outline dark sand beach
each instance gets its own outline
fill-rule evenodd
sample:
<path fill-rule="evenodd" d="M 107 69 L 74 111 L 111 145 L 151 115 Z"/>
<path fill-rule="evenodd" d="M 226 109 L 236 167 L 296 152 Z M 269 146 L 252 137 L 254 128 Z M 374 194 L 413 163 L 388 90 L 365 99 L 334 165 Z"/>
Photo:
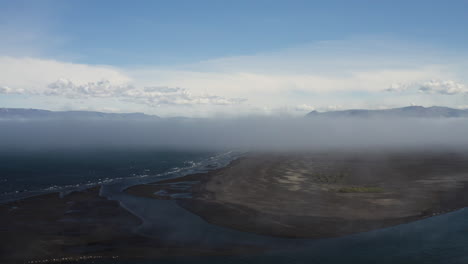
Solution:
<path fill-rule="evenodd" d="M 457 153 L 422 153 L 335 153 L 313 154 L 302 153 L 294 154 L 251 154 L 233 162 L 227 167 L 204 174 L 197 174 L 150 184 L 134 186 L 126 190 L 129 194 L 162 199 L 177 199 L 179 205 L 196 214 L 211 223 L 243 231 L 282 237 L 313 238 L 334 237 L 377 229 L 409 222 L 452 211 L 468 205 L 468 156 Z M 188 190 L 192 194 L 192 198 L 185 197 Z M 190 186 L 180 189 L 180 184 Z"/>

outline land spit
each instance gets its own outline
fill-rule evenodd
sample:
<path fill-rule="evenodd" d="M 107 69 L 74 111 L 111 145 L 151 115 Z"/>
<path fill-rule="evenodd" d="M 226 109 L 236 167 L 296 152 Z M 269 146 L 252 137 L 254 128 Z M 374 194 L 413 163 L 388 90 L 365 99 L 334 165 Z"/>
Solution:
<path fill-rule="evenodd" d="M 189 175 L 184 177 L 131 187 L 125 191 L 133 195 L 162 199 L 176 199 L 179 205 L 196 214 L 211 223 L 243 231 L 275 236 L 303 238 L 320 238 L 341 236 L 400 224 L 452 211 L 468 205 L 468 156 L 464 154 L 433 152 L 428 153 L 414 152 L 404 153 L 343 152 L 339 153 L 264 153 L 250 154 L 233 162 L 229 166 L 206 173 Z"/>

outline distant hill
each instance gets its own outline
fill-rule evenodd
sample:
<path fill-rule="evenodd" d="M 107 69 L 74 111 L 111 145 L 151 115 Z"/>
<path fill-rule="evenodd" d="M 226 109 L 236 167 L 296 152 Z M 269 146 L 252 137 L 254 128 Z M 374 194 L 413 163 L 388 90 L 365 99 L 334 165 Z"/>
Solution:
<path fill-rule="evenodd" d="M 107 113 L 88 111 L 53 111 L 34 109 L 10 108 L 0 108 L 0 120 L 150 120 L 159 119 L 159 117 L 152 115 L 148 115 L 141 113 Z"/>
<path fill-rule="evenodd" d="M 354 109 L 348 110 L 323 112 L 313 111 L 307 114 L 306 117 L 313 118 L 313 117 L 352 118 L 407 118 L 457 118 L 461 117 L 468 118 L 468 109 L 463 110 L 436 106 L 431 107 L 413 106 L 406 107 L 380 110 Z M 35 109 L 11 108 L 0 108 L 0 120 L 157 120 L 161 118 L 155 115 L 147 115 L 143 113 L 108 113 L 89 111 L 54 111 Z M 177 120 L 187 118 L 171 118 Z"/>
<path fill-rule="evenodd" d="M 372 110 L 358 109 L 338 111 L 321 112 L 313 111 L 307 114 L 306 117 L 331 117 L 348 118 L 352 117 L 367 118 L 386 118 L 390 117 L 399 118 L 449 118 L 468 117 L 468 110 L 455 109 L 446 107 L 432 106 L 434 107 L 411 106 L 406 107 L 381 110 Z"/>

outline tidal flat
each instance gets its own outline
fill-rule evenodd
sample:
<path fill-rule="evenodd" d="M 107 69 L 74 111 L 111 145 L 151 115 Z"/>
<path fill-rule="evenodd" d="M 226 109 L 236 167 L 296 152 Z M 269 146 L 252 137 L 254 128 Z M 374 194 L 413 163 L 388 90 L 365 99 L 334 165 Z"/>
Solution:
<path fill-rule="evenodd" d="M 134 186 L 125 191 L 131 194 L 160 199 L 176 199 L 179 205 L 196 214 L 211 223 L 243 231 L 272 236 L 302 238 L 323 238 L 341 236 L 405 223 L 452 211 L 468 205 L 468 155 L 461 153 L 431 152 L 386 153 L 341 152 L 337 153 L 260 153 L 250 154 L 233 162 L 229 166 L 204 174 L 196 174 L 146 185 Z M 176 188 L 181 184 L 190 184 L 188 188 Z M 190 197 L 180 195 L 190 193 Z"/>

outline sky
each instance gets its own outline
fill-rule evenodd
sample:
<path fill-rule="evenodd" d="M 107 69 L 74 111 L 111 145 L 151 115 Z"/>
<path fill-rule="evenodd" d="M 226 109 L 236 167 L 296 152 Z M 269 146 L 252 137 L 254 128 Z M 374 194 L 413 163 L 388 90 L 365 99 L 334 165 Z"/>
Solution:
<path fill-rule="evenodd" d="M 178 116 L 205 117 L 251 115 L 303 115 L 313 110 L 324 111 L 361 108 L 378 109 L 415 105 L 430 106 L 437 105 L 468 109 L 468 1 L 240 1 L 104 1 L 69 0 L 65 1 L 0 1 L 0 107 L 31 108 L 54 110 L 87 110 L 109 112 L 141 112 L 165 117 Z"/>

